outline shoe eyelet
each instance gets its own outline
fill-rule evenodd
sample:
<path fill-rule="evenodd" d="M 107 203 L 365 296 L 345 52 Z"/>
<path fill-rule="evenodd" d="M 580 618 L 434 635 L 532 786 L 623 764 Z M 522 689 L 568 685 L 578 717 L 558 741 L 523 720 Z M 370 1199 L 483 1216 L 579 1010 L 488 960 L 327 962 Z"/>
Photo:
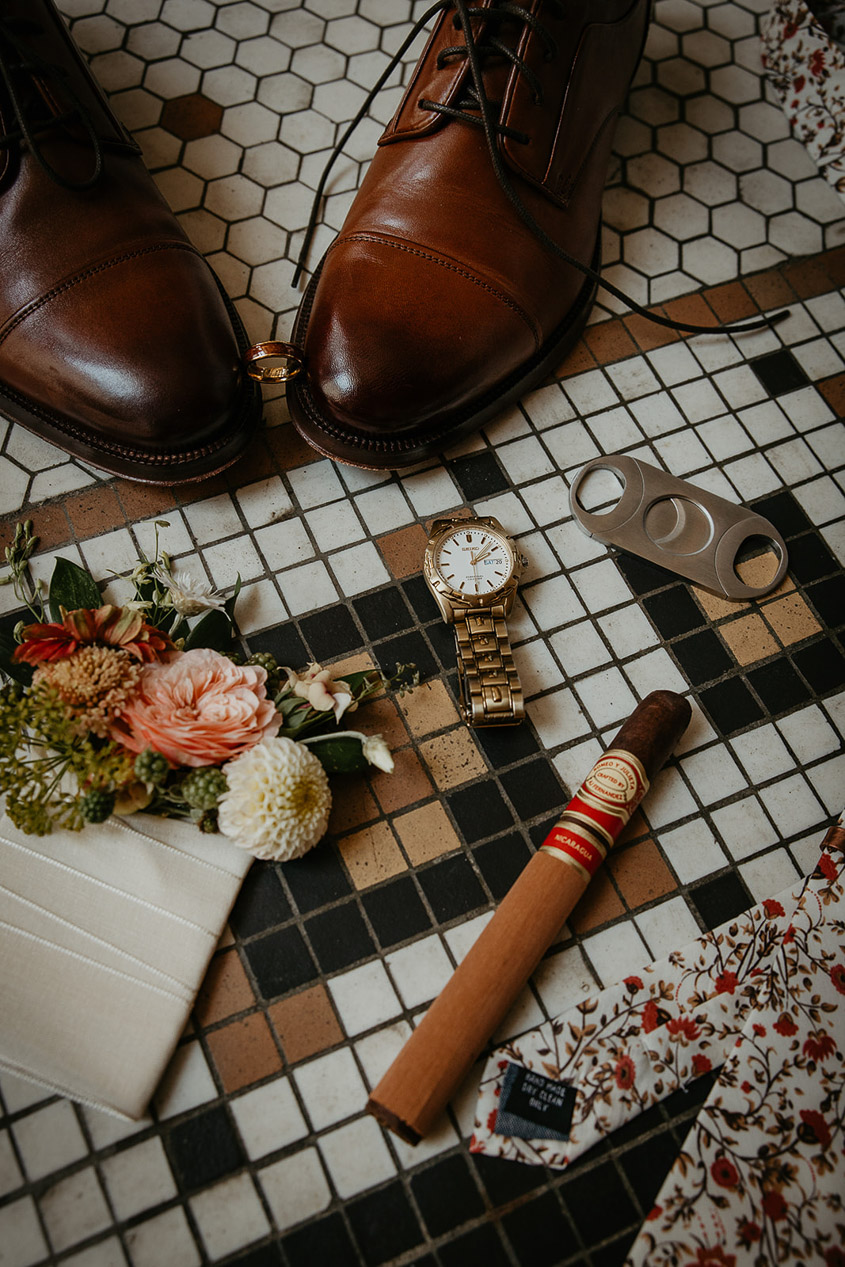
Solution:
<path fill-rule="evenodd" d="M 295 345 L 278 341 L 268 341 L 255 344 L 248 348 L 243 357 L 247 375 L 256 381 L 277 383 L 286 382 L 298 375 L 305 366 L 300 351 Z M 272 364 L 281 358 L 284 364 Z"/>

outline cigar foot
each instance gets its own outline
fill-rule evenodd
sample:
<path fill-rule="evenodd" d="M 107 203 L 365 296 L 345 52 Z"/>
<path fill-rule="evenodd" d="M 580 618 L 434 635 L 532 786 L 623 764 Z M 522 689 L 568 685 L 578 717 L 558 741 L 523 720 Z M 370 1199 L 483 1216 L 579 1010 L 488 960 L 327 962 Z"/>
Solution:
<path fill-rule="evenodd" d="M 382 1104 L 370 1097 L 366 1106 L 366 1111 L 376 1118 L 382 1126 L 388 1128 L 409 1144 L 414 1145 L 419 1143 L 422 1136 L 394 1113 Z"/>

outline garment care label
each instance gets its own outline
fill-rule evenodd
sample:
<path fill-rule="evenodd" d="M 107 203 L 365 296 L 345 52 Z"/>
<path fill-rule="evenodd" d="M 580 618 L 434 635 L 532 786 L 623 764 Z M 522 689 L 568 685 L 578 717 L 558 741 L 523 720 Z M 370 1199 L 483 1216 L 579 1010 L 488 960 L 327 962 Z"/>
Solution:
<path fill-rule="evenodd" d="M 524 1139 L 545 1139 L 568 1140 L 576 1095 L 574 1088 L 568 1082 L 555 1080 L 510 1062 L 505 1072 L 494 1130 L 497 1134 Z"/>

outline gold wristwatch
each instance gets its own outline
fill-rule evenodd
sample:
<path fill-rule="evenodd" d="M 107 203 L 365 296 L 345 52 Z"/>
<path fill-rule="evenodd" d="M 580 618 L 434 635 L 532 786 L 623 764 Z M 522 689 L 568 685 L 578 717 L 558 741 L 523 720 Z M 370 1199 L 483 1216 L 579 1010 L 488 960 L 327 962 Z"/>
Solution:
<path fill-rule="evenodd" d="M 506 617 L 511 611 L 524 560 L 503 528 L 494 517 L 477 518 L 443 518 L 434 520 L 425 555 L 424 576 L 446 622 L 455 627 L 463 718 L 471 726 L 513 725 L 525 717 L 523 695 L 508 639 Z"/>

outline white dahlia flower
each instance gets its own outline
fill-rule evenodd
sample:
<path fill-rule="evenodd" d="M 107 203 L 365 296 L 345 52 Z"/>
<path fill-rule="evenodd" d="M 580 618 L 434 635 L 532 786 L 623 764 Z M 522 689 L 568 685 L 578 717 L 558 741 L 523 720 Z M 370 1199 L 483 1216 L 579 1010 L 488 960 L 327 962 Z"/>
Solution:
<path fill-rule="evenodd" d="M 219 829 L 237 845 L 261 859 L 283 861 L 299 857 L 316 845 L 326 831 L 331 807 L 331 794 L 327 775 L 321 763 L 304 744 L 278 737 L 264 740 L 227 763 L 225 769 L 228 788 L 218 804 Z"/>

